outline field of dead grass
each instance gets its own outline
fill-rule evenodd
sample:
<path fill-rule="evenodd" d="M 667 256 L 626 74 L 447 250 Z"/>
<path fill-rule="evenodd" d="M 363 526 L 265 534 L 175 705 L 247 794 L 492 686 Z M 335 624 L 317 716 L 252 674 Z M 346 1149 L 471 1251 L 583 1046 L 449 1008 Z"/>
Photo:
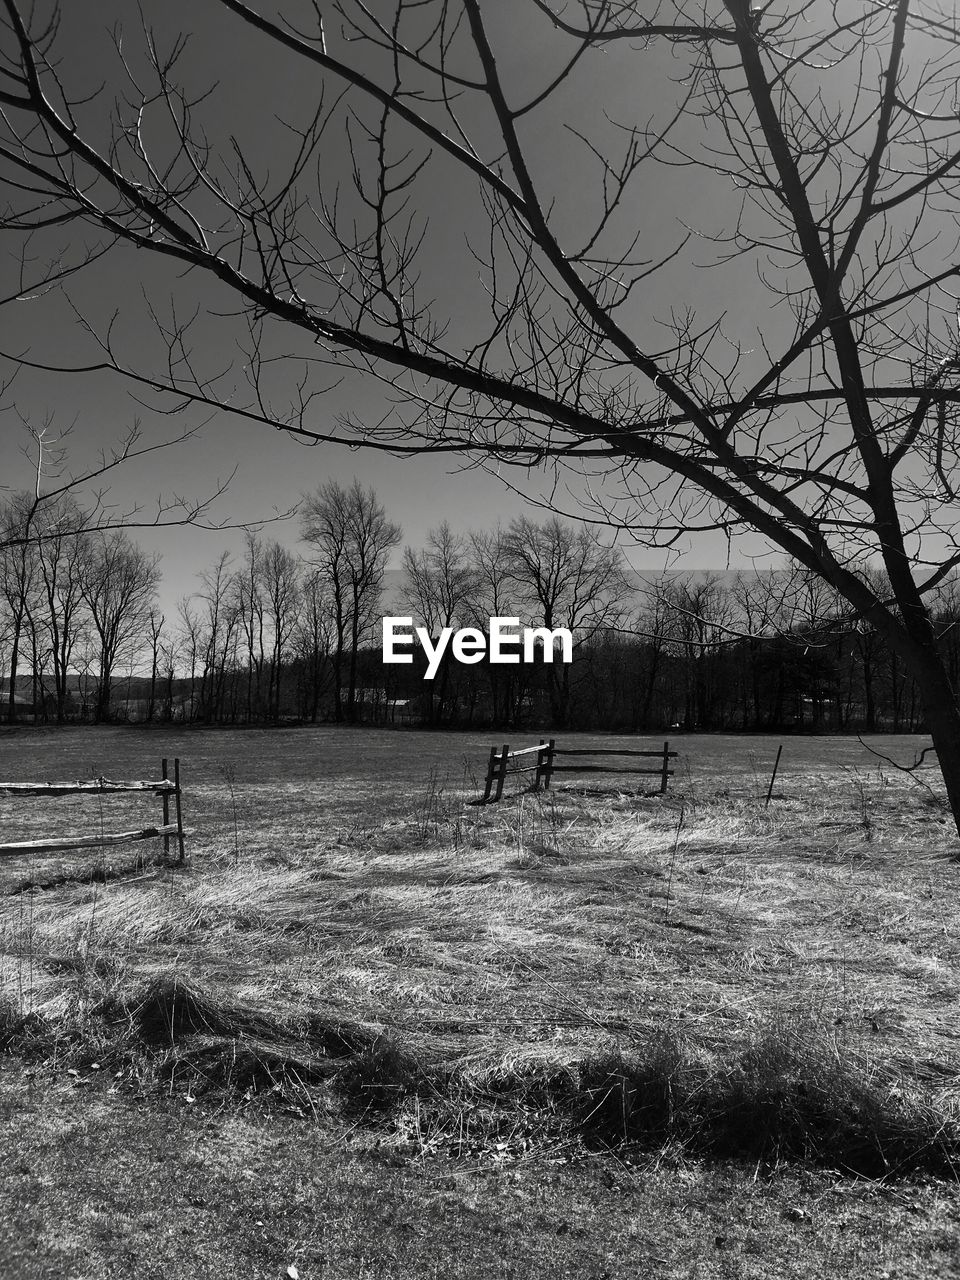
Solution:
<path fill-rule="evenodd" d="M 953 1176 L 960 1165 L 957 1008 L 960 955 L 957 843 L 934 767 L 908 778 L 850 739 L 788 739 L 771 805 L 764 803 L 777 743 L 762 739 L 686 737 L 668 796 L 643 796 L 592 781 L 475 808 L 490 736 L 318 730 L 269 732 L 23 731 L 0 734 L 2 780 L 157 776 L 160 755 L 182 758 L 189 859 L 186 869 L 135 863 L 142 850 L 6 860 L 0 868 L 0 984 L 7 1051 L 30 1072 L 30 1089 L 58 1081 L 108 1099 L 240 1110 L 322 1128 L 355 1127 L 405 1159 L 521 1165 L 570 1158 L 593 1147 L 672 1168 L 703 1155 L 748 1158 L 764 1169 L 787 1163 L 884 1177 Z M 12 800 L 0 797 L 0 821 L 9 838 L 156 821 L 156 800 Z M 916 740 L 878 741 L 884 754 L 911 763 Z"/>

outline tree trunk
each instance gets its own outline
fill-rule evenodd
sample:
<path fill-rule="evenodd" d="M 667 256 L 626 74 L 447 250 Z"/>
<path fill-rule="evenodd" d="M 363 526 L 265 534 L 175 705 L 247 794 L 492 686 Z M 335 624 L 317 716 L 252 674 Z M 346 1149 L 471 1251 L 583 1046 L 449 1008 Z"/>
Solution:
<path fill-rule="evenodd" d="M 321 662 L 315 649 L 312 660 L 311 675 L 312 683 L 310 705 L 310 720 L 312 724 L 316 724 L 318 720 L 321 684 Z"/>
<path fill-rule="evenodd" d="M 33 715 L 34 724 L 38 723 L 40 698 L 40 682 L 38 652 L 36 630 L 31 628 L 32 687 Z M 44 713 L 46 710 L 46 701 L 44 697 Z"/>
<path fill-rule="evenodd" d="M 911 666 L 924 714 L 926 725 L 936 751 L 954 821 L 960 836 L 960 706 L 945 667 L 938 653 L 933 649 L 924 649 Z"/>
<path fill-rule="evenodd" d="M 561 729 L 567 727 L 567 721 L 570 699 L 569 676 L 569 668 L 564 665 L 559 672 L 551 665 L 547 681 L 547 689 L 551 710 L 551 721 L 553 729 Z"/>
<path fill-rule="evenodd" d="M 651 714 L 656 682 L 659 672 L 661 653 L 660 649 L 654 649 L 650 657 L 650 663 L 648 671 L 641 714 L 642 727 L 647 730 L 650 726 Z"/>
<path fill-rule="evenodd" d="M 892 730 L 894 734 L 901 733 L 902 695 L 902 691 L 899 678 L 899 668 L 896 651 L 890 650 L 890 661 L 892 696 L 892 713 L 893 717 Z"/>
<path fill-rule="evenodd" d="M 9 702 L 8 711 L 9 723 L 13 724 L 17 721 L 16 688 L 18 673 L 22 619 L 18 616 L 15 620 L 10 659 L 9 676 Z"/>
<path fill-rule="evenodd" d="M 112 677 L 112 667 L 106 663 L 102 663 L 98 685 L 95 718 L 96 723 L 100 724 L 109 722 L 111 711 Z"/>
<path fill-rule="evenodd" d="M 863 673 L 865 700 L 865 727 L 867 732 L 872 733 L 876 732 L 877 723 L 876 712 L 876 704 L 872 664 L 864 661 Z"/>
<path fill-rule="evenodd" d="M 357 698 L 357 686 L 360 632 L 358 611 L 358 606 L 355 602 L 353 618 L 351 625 L 351 644 L 348 663 L 348 687 L 346 713 L 346 717 L 349 723 L 354 723 L 358 721 Z"/>

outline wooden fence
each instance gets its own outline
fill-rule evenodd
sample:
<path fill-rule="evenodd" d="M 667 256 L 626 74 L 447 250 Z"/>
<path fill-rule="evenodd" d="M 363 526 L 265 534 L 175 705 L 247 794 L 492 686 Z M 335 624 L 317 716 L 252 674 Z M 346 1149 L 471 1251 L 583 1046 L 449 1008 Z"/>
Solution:
<path fill-rule="evenodd" d="M 678 753 L 669 749 L 669 742 L 665 742 L 661 751 L 641 751 L 622 749 L 562 749 L 556 746 L 556 739 L 547 741 L 541 740 L 538 746 L 511 751 L 506 743 L 501 750 L 491 747 L 486 777 L 484 794 L 474 804 L 496 803 L 501 799 L 506 777 L 534 773 L 530 790 L 548 789 L 553 775 L 563 773 L 590 773 L 644 775 L 660 777 L 659 794 L 666 793 L 669 778 L 674 772 L 669 763 Z M 617 767 L 616 760 L 629 758 L 655 759 L 660 761 L 659 767 L 653 768 L 629 764 L 624 767 Z M 557 764 L 558 759 L 614 757 L 614 763 L 593 764 L 589 763 Z M 535 763 L 511 765 L 511 761 L 535 755 Z"/>
<path fill-rule="evenodd" d="M 20 782 L 0 783 L 0 793 L 21 797 L 57 797 L 76 794 L 110 795 L 115 794 L 148 793 L 159 796 L 162 804 L 162 825 L 125 831 L 4 843 L 0 844 L 0 857 L 113 845 L 132 841 L 164 837 L 164 853 L 169 855 L 171 838 L 177 837 L 180 864 L 186 860 L 182 811 L 179 757 L 174 760 L 174 777 L 168 778 L 168 762 L 165 757 L 161 762 L 161 779 L 157 781 L 138 781 L 112 780 L 102 777 L 85 782 L 54 782 L 36 783 Z M 175 822 L 170 822 L 170 804 L 172 798 L 175 808 Z"/>

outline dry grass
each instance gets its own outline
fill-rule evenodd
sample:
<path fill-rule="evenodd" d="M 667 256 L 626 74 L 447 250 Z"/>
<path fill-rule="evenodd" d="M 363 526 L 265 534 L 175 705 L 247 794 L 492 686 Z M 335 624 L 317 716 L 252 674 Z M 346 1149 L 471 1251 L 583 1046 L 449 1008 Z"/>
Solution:
<path fill-rule="evenodd" d="M 764 808 L 771 744 L 756 740 L 685 740 L 679 775 L 666 799 L 569 789 L 475 809 L 469 763 L 482 770 L 486 744 L 461 737 L 322 732 L 311 734 L 80 735 L 0 740 L 7 776 L 149 776 L 152 756 L 183 757 L 191 856 L 186 871 L 150 866 L 98 882 L 63 879 L 99 861 L 74 857 L 3 866 L 0 978 L 7 1039 L 32 1057 L 86 1073 L 92 1060 L 112 1066 L 116 1088 L 263 1098 L 304 1115 L 388 1116 L 392 1135 L 422 1151 L 525 1150 L 558 1142 L 627 1140 L 651 1147 L 826 1162 L 873 1173 L 951 1167 L 957 1150 L 959 893 L 955 835 L 937 793 L 877 766 L 846 740 L 788 743 L 775 800 Z M 85 770 L 74 767 L 95 745 L 117 753 Z M 0 814 L 24 823 L 21 807 L 0 799 Z M 29 815 L 34 830 L 49 831 L 49 809 Z M 105 830 L 125 820 L 104 801 Z M 253 760 L 271 776 L 254 778 L 242 764 Z M 59 801 L 65 826 L 81 814 Z"/>

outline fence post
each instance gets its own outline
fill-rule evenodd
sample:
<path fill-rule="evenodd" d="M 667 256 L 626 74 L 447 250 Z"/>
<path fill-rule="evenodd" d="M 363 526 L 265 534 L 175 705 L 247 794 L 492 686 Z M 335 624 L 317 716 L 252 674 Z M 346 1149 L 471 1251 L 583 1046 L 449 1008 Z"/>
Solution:
<path fill-rule="evenodd" d="M 480 803 L 485 803 L 490 797 L 495 774 L 495 768 L 497 752 L 495 747 L 491 747 L 486 776 L 485 781 L 485 789 L 482 797 Z"/>
<path fill-rule="evenodd" d="M 185 849 L 182 816 L 180 776 L 180 763 L 179 758 L 174 758 L 175 801 L 179 850 L 179 861 L 182 865 L 185 861 Z"/>
<path fill-rule="evenodd" d="M 546 761 L 544 771 L 544 790 L 549 789 L 553 767 L 555 751 L 555 739 L 550 739 L 546 749 Z"/>
<path fill-rule="evenodd" d="M 497 802 L 501 799 L 506 775 L 508 760 L 509 748 L 509 744 L 503 744 L 503 747 L 499 762 L 499 767 L 497 777 L 497 787 L 494 801 Z"/>
<path fill-rule="evenodd" d="M 162 794 L 162 825 L 166 828 L 169 824 L 169 793 L 165 788 Z M 162 758 L 161 765 L 161 772 L 162 780 L 168 781 L 168 762 L 167 758 Z M 164 834 L 164 854 L 165 858 L 169 858 L 170 844 L 170 839 L 169 834 Z"/>
<path fill-rule="evenodd" d="M 546 745 L 545 740 L 541 739 L 538 748 L 536 762 L 536 768 L 534 786 L 535 791 L 540 789 L 542 770 Z"/>
<path fill-rule="evenodd" d="M 669 747 L 669 742 L 665 740 L 663 748 L 663 759 L 660 794 L 666 794 L 668 783 Z"/>

